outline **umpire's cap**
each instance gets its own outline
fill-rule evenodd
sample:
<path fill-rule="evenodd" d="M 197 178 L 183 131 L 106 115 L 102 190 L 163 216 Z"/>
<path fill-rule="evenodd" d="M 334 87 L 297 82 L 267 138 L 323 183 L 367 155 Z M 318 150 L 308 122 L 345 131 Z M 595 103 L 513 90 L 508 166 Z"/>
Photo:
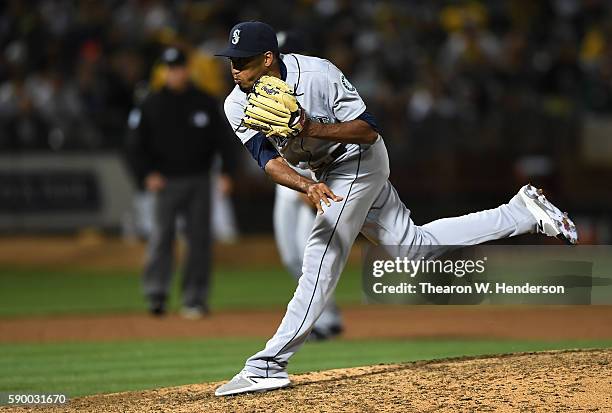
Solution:
<path fill-rule="evenodd" d="M 250 21 L 236 24 L 230 31 L 229 44 L 227 48 L 215 55 L 218 56 L 223 56 L 231 58 L 236 58 L 249 57 L 264 53 L 268 51 L 278 52 L 278 44 L 275 30 L 269 25 L 265 23 L 257 21 Z"/>
<path fill-rule="evenodd" d="M 169 47 L 164 50 L 161 56 L 161 62 L 169 66 L 185 66 L 187 61 L 186 55 L 179 49 L 174 47 Z"/>

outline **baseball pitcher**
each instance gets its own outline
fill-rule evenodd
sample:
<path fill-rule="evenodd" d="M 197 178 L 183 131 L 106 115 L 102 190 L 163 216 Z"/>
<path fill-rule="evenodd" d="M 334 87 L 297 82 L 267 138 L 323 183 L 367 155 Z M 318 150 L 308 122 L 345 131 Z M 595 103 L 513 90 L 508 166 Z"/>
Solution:
<path fill-rule="evenodd" d="M 304 252 L 301 277 L 278 330 L 262 350 L 248 359 L 243 370 L 214 392 L 218 396 L 282 388 L 290 384 L 287 368 L 290 357 L 302 346 L 333 293 L 353 243 L 359 232 L 376 244 L 409 246 L 436 245 L 470 245 L 536 231 L 562 238 L 571 243 L 578 242 L 575 225 L 532 186 L 526 185 L 507 203 L 493 209 L 458 217 L 441 219 L 422 226 L 414 225 L 408 210 L 388 180 L 390 171 L 387 152 L 376 122 L 355 88 L 337 67 L 327 60 L 295 54 L 280 54 L 274 30 L 263 22 L 242 22 L 231 28 L 228 47 L 217 55 L 231 59 L 231 72 L 236 85 L 225 101 L 225 113 L 235 133 L 264 171 L 275 182 L 307 195 L 318 211 Z M 312 178 L 300 175 L 291 166 L 311 170 Z"/>

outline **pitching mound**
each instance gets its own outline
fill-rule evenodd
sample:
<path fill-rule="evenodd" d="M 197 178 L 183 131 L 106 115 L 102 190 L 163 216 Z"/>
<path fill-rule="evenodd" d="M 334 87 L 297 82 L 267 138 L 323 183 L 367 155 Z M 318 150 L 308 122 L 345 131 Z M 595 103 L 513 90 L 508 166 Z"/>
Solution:
<path fill-rule="evenodd" d="M 44 411 L 80 412 L 264 412 L 274 411 L 291 412 L 319 411 L 324 412 L 387 412 L 410 411 L 494 411 L 499 412 L 530 411 L 547 412 L 580 411 L 603 412 L 612 411 L 612 350 L 593 350 L 516 354 L 485 358 L 455 359 L 333 370 L 293 376 L 294 385 L 290 388 L 267 393 L 215 398 L 213 392 L 218 383 L 193 385 L 148 391 L 110 394 L 74 399 L 68 406 Z"/>

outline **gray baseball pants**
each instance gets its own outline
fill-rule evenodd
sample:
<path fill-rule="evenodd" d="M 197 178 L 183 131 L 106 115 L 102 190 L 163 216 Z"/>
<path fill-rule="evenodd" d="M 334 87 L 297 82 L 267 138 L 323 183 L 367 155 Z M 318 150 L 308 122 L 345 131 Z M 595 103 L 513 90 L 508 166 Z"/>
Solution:
<path fill-rule="evenodd" d="M 388 180 L 389 172 L 388 156 L 383 140 L 379 138 L 376 143 L 368 147 L 357 145 L 348 145 L 348 150 L 327 169 L 316 176 L 344 199 L 325 209 L 325 214 L 317 216 L 305 250 L 301 276 L 296 290 L 286 309 L 286 313 L 273 337 L 266 343 L 265 348 L 246 360 L 246 369 L 252 373 L 266 377 L 288 377 L 286 368 L 290 358 L 304 343 L 315 322 L 331 297 L 347 259 L 354 240 L 360 231 L 369 239 L 381 245 L 400 245 L 417 247 L 427 245 L 471 245 L 529 232 L 534 229 L 536 222 L 517 195 L 508 203 L 495 208 L 458 217 L 441 219 L 422 226 L 414 225 L 409 212 Z"/>
<path fill-rule="evenodd" d="M 302 264 L 305 247 L 311 233 L 316 214 L 312 207 L 306 204 L 298 192 L 280 185 L 276 185 L 276 190 L 273 217 L 275 238 L 282 262 L 294 278 L 298 281 L 302 274 Z M 320 316 L 313 326 L 324 334 L 328 334 L 333 327 L 342 326 L 342 318 L 339 310 L 332 295 Z"/>

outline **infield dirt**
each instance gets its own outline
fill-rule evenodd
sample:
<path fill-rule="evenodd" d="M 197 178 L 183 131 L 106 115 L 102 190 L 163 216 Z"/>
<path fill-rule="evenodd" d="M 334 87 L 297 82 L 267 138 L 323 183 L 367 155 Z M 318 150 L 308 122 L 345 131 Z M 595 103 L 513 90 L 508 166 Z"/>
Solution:
<path fill-rule="evenodd" d="M 50 412 L 284 412 L 463 412 L 471 411 L 486 412 L 608 412 L 612 411 L 612 350 L 592 350 L 517 354 L 485 358 L 456 359 L 333 370 L 292 376 L 293 387 L 266 393 L 217 398 L 213 394 L 217 383 L 183 386 L 156 390 L 99 395 L 75 399 L 65 406 L 43 409 Z M 11 411 L 39 411 L 34 408 L 16 408 Z"/>
<path fill-rule="evenodd" d="M 581 339 L 612 339 L 612 306 L 542 306 L 538 307 L 468 306 L 364 306 L 342 307 L 346 330 L 342 337 L 349 339 L 390 339 L 441 338 L 562 340 Z M 143 314 L 70 315 L 8 318 L 0 319 L 0 343 L 84 341 L 104 341 L 171 338 L 244 337 L 267 338 L 273 334 L 284 313 L 283 309 L 269 310 L 244 310 L 222 311 L 198 321 L 186 320 L 174 315 L 159 319 Z"/>

